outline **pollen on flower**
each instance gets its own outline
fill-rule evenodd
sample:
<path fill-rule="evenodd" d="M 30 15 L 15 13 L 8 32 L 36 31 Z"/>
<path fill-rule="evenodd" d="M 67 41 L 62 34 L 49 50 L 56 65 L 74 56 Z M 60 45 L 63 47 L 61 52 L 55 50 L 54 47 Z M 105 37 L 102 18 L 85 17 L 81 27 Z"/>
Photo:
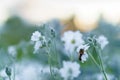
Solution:
<path fill-rule="evenodd" d="M 75 40 L 72 40 L 71 43 L 74 44 L 75 44 Z"/>

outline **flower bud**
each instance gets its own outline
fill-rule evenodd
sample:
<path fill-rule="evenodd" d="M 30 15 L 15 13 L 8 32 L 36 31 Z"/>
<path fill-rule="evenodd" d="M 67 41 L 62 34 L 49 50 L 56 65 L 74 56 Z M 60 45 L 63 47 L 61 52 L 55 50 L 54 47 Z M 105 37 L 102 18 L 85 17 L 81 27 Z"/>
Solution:
<path fill-rule="evenodd" d="M 7 66 L 5 71 L 8 76 L 11 76 L 11 68 L 8 67 Z"/>
<path fill-rule="evenodd" d="M 51 29 L 51 33 L 52 37 L 55 37 L 55 30 L 53 29 Z"/>

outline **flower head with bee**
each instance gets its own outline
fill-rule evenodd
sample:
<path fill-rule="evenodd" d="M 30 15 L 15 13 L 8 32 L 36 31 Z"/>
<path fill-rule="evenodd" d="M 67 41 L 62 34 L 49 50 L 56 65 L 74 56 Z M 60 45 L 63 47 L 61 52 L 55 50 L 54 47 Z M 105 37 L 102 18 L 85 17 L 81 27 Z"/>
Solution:
<path fill-rule="evenodd" d="M 82 38 L 82 33 L 81 35 L 80 31 L 74 31 L 76 32 L 72 31 L 68 31 L 64 33 L 61 39 L 64 43 L 65 50 L 71 53 L 73 53 L 75 49 L 75 48 L 84 43 L 84 40 Z"/>
<path fill-rule="evenodd" d="M 81 45 L 77 48 L 77 52 L 79 55 L 79 60 L 83 63 L 87 60 L 88 56 L 88 55 L 86 51 L 88 50 L 89 46 L 87 45 Z"/>

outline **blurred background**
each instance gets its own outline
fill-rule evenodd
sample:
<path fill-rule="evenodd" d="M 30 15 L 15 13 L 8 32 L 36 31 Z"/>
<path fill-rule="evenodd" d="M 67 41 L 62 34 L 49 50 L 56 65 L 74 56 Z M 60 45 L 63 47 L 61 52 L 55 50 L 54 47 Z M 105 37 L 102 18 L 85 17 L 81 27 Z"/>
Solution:
<path fill-rule="evenodd" d="M 79 28 L 84 31 L 87 31 L 95 28 L 97 24 L 101 17 L 108 22 L 115 25 L 119 24 L 120 20 L 120 8 L 119 10 L 120 4 L 119 6 L 120 2 L 119 0 L 84 0 L 75 0 L 77 1 L 71 0 L 48 0 L 50 1 L 46 0 L 1 0 L 0 3 L 0 21 L 1 25 L 4 24 L 7 19 L 13 16 L 18 16 L 24 20 L 29 23 L 35 24 L 39 24 L 41 22 L 47 21 L 55 18 L 60 20 L 64 22 L 69 20 L 72 18 L 73 18 L 73 22 L 77 28 Z"/>
<path fill-rule="evenodd" d="M 25 57 L 29 58 L 33 58 L 40 57 L 32 55 L 31 46 L 29 48 L 29 44 L 27 44 L 27 41 L 29 41 L 31 36 L 32 32 L 39 29 L 40 24 L 48 22 L 52 24 L 57 28 L 55 29 L 61 29 L 59 30 L 61 35 L 64 31 L 71 30 L 80 30 L 83 34 L 91 32 L 91 33 L 100 35 L 104 35 L 108 38 L 109 44 L 105 50 L 104 51 L 107 56 L 107 59 L 105 56 L 105 63 L 107 64 L 108 68 L 108 72 L 112 74 L 118 78 L 115 80 L 120 80 L 120 59 L 119 61 L 120 55 L 120 0 L 0 0 L 0 50 L 0 57 L 6 56 L 6 55 L 2 53 L 7 53 L 2 49 L 6 49 L 11 45 L 18 45 L 18 61 L 23 55 L 22 53 L 26 53 L 24 54 Z M 1 58 L 1 64 L 5 63 L 6 65 L 7 63 L 6 58 Z M 30 55 L 26 55 L 27 52 Z M 91 73 L 85 73 L 89 75 Z M 26 51 L 25 47 L 26 48 L 28 49 Z"/>

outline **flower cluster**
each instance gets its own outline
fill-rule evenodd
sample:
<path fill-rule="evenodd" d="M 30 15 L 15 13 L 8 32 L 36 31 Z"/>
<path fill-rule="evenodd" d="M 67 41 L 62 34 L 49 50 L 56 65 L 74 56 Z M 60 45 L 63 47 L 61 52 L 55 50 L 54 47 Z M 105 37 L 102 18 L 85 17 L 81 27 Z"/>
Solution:
<path fill-rule="evenodd" d="M 35 41 L 34 52 L 35 52 L 39 50 L 39 48 L 45 47 L 46 45 L 46 40 L 44 35 L 43 37 L 39 31 L 36 31 L 32 34 L 31 39 L 34 43 Z"/>
<path fill-rule="evenodd" d="M 92 43 L 93 45 L 100 46 L 101 49 L 104 49 L 107 44 L 109 43 L 107 39 L 104 35 L 101 35 L 97 37 L 95 36 L 89 37 L 88 39 L 89 43 Z"/>
<path fill-rule="evenodd" d="M 5 69 L 0 70 L 0 77 L 5 78 L 2 80 L 9 80 L 8 77 L 9 75 L 11 78 L 11 80 L 14 80 L 13 78 L 15 77 L 15 80 L 43 80 L 47 80 L 45 79 L 46 77 L 45 78 L 46 74 L 50 74 L 49 66 L 40 64 L 41 63 L 31 62 L 23 61 L 25 62 L 16 63 L 15 66 L 15 75 L 14 77 L 14 72 L 12 67 L 15 65 L 11 65 L 11 66 L 9 69 L 8 67 Z M 54 71 L 58 69 L 55 68 L 52 68 Z"/>
<path fill-rule="evenodd" d="M 64 43 L 64 45 L 65 49 L 71 53 L 73 53 L 75 49 L 75 48 L 84 43 L 84 40 L 82 38 L 82 34 L 78 31 L 74 32 L 72 31 L 68 31 L 64 33 L 61 39 Z"/>
<path fill-rule="evenodd" d="M 90 44 L 94 44 L 92 45 L 95 46 L 97 45 L 101 47 L 102 50 L 109 42 L 108 43 L 107 38 L 102 35 L 97 38 L 95 36 L 90 38 L 89 37 L 89 42 L 87 42 L 83 39 L 83 35 L 79 32 L 81 31 L 68 31 L 64 33 L 61 39 L 64 43 L 65 50 L 67 51 L 66 54 L 67 52 L 70 54 L 67 54 L 68 56 L 72 54 L 74 55 L 77 52 L 78 59 L 83 63 L 88 59 L 88 51 L 91 46 Z M 63 61 L 63 67 L 58 70 L 61 75 L 62 78 L 64 78 L 64 80 L 72 80 L 77 77 L 78 77 L 81 72 L 80 70 L 80 66 L 77 62 L 69 61 Z M 42 34 L 38 31 L 36 31 L 32 34 L 31 39 L 34 43 L 35 41 L 35 43 L 34 47 L 35 51 L 40 50 L 38 49 L 44 47 L 48 45 L 49 41 L 47 43 L 45 36 L 41 35 Z M 54 29 L 51 29 L 51 32 L 52 38 L 55 37 L 55 33 Z M 50 73 L 51 71 L 51 64 L 50 66 Z M 52 75 L 52 72 L 51 75 L 53 76 L 55 75 Z"/>
<path fill-rule="evenodd" d="M 86 51 L 88 50 L 89 46 L 87 45 L 80 45 L 77 49 L 77 53 L 79 53 L 79 59 L 83 64 L 84 62 L 85 61 L 86 61 L 88 57 L 88 55 Z"/>
<path fill-rule="evenodd" d="M 88 55 L 86 51 L 89 47 L 90 46 L 85 45 L 85 42 L 82 38 L 82 34 L 78 31 L 72 32 L 74 31 L 68 31 L 64 33 L 62 39 L 61 39 L 64 43 L 65 48 L 68 52 L 69 51 L 70 54 L 67 55 L 69 55 L 75 51 L 76 49 L 76 53 L 77 52 L 79 56 L 79 60 L 82 62 L 86 61 L 88 57 Z"/>
<path fill-rule="evenodd" d="M 99 44 L 101 48 L 101 49 L 105 49 L 103 48 L 109 43 L 107 39 L 104 35 L 101 35 L 96 39 Z"/>
<path fill-rule="evenodd" d="M 62 68 L 59 70 L 61 75 L 64 79 L 65 80 L 72 80 L 77 77 L 78 77 L 81 72 L 80 71 L 80 65 L 76 62 L 63 61 L 63 68 Z"/>
<path fill-rule="evenodd" d="M 97 36 L 89 37 L 88 41 L 89 40 L 88 44 L 87 42 L 84 42 L 86 41 L 82 39 L 82 35 L 83 36 L 79 31 L 66 31 L 63 35 L 61 39 L 64 43 L 65 50 L 68 51 L 69 54 L 66 55 L 71 55 L 71 53 L 76 53 L 74 52 L 76 49 L 77 54 L 78 52 L 79 60 L 83 63 L 87 60 L 88 56 L 87 51 L 90 46 L 89 44 L 92 43 L 94 45 L 96 45 L 96 41 L 100 46 L 102 50 L 108 43 L 109 43 L 106 37 L 102 35 L 97 38 L 95 37 Z"/>

